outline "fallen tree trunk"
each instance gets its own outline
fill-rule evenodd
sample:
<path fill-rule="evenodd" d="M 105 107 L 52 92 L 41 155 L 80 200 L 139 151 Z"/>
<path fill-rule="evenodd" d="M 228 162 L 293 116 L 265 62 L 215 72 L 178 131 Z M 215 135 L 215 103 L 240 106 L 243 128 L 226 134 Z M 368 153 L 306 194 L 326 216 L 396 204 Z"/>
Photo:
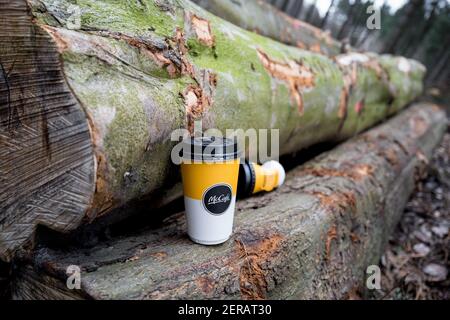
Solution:
<path fill-rule="evenodd" d="M 365 285 L 365 268 L 378 263 L 388 238 L 399 219 L 417 179 L 423 175 L 432 150 L 438 145 L 447 127 L 445 112 L 434 105 L 422 104 L 408 109 L 388 122 L 355 138 L 288 173 L 286 184 L 277 191 L 238 202 L 234 236 L 227 243 L 213 248 L 192 244 L 185 234 L 185 220 L 182 213 L 167 219 L 162 227 L 143 231 L 133 236 L 115 238 L 92 248 L 72 248 L 42 247 L 21 262 L 14 277 L 13 297 L 17 299 L 85 298 L 104 299 L 274 299 L 299 298 L 340 299 Z M 66 286 L 67 269 L 71 264 L 81 269 L 81 290 L 68 290 Z"/>
<path fill-rule="evenodd" d="M 324 54 L 331 57 L 347 52 L 349 48 L 345 47 L 342 43 L 332 38 L 329 33 L 300 20 L 295 19 L 263 0 L 192 0 L 197 4 L 212 13 L 234 24 L 243 28 L 284 43 L 290 45 Z"/>
<path fill-rule="evenodd" d="M 0 259 L 10 260 L 15 250 L 29 244 L 37 225 L 44 225 L 57 231 L 68 232 L 83 223 L 91 221 L 132 200 L 154 194 L 178 181 L 178 171 L 170 161 L 171 142 L 169 133 L 178 128 L 192 129 L 194 120 L 203 118 L 203 127 L 224 130 L 230 128 L 280 128 L 280 153 L 287 154 L 324 140 L 343 140 L 398 111 L 422 91 L 422 81 L 425 70 L 420 63 L 402 58 L 369 54 L 347 54 L 332 60 L 327 57 L 284 45 L 238 28 L 208 13 L 188 1 L 103 1 L 85 0 L 74 7 L 69 0 L 0 0 L 0 54 L 1 58 L 0 147 Z"/>

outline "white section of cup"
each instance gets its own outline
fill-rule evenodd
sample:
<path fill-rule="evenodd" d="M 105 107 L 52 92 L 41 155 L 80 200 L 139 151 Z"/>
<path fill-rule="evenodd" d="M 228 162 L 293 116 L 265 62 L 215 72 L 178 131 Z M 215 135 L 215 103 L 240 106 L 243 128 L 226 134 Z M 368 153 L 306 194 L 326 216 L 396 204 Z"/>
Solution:
<path fill-rule="evenodd" d="M 217 245 L 225 242 L 230 238 L 232 234 L 236 200 L 236 196 L 232 197 L 229 207 L 223 214 L 218 215 L 214 215 L 210 213 L 205 209 L 201 200 L 196 200 L 186 196 L 184 197 L 188 234 L 191 240 L 197 243 L 205 245 Z"/>

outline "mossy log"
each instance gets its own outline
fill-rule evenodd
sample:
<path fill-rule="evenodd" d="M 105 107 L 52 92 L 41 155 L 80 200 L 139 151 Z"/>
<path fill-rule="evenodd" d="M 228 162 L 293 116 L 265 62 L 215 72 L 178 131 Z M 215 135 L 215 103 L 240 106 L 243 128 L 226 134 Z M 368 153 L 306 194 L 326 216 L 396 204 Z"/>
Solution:
<path fill-rule="evenodd" d="M 262 0 L 192 0 L 197 4 L 212 13 L 244 29 L 255 32 L 286 44 L 326 55 L 332 57 L 350 50 L 350 47 L 332 38 L 329 32 L 320 29 L 300 20 L 293 18 L 270 4 L 266 1 Z"/>
<path fill-rule="evenodd" d="M 89 222 L 134 199 L 142 198 L 168 188 L 179 180 L 177 168 L 170 161 L 171 142 L 169 133 L 178 128 L 192 129 L 194 120 L 203 119 L 203 128 L 280 129 L 281 154 L 293 152 L 322 141 L 345 139 L 396 112 L 421 93 L 425 69 L 421 64 L 404 58 L 371 54 L 348 54 L 331 59 L 325 56 L 282 44 L 239 28 L 205 11 L 189 1 L 181 0 L 104 1 L 79 0 L 76 7 L 69 0 L 0 0 L 0 157 L 0 259 L 10 260 L 15 250 L 29 244 L 38 224 L 62 232 L 69 232 L 84 222 Z"/>
<path fill-rule="evenodd" d="M 447 127 L 445 112 L 434 105 L 422 104 L 408 109 L 377 128 L 362 134 L 288 173 L 286 183 L 277 191 L 238 202 L 234 234 L 230 241 L 220 246 L 210 247 L 193 244 L 185 234 L 185 221 L 183 213 L 168 218 L 156 229 L 145 228 L 132 236 L 118 236 L 91 248 L 42 246 L 16 266 L 12 288 L 14 299 L 90 298 L 97 299 L 273 299 L 299 298 L 340 299 L 362 288 L 365 283 L 367 267 L 378 263 L 385 246 L 418 179 L 426 173 L 427 160 L 440 141 Z M 81 273 L 81 290 L 70 290 L 66 288 L 67 270 L 70 265 L 79 266 Z"/>

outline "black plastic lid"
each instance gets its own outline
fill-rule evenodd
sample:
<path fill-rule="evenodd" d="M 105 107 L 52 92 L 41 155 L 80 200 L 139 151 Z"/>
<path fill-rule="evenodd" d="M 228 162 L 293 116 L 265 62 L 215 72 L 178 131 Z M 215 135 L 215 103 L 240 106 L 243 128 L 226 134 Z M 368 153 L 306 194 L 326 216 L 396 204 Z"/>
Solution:
<path fill-rule="evenodd" d="M 188 160 L 205 161 L 218 161 L 239 159 L 241 153 L 236 139 L 229 139 L 221 137 L 209 136 L 204 136 L 202 137 L 191 138 L 183 140 L 183 158 Z"/>

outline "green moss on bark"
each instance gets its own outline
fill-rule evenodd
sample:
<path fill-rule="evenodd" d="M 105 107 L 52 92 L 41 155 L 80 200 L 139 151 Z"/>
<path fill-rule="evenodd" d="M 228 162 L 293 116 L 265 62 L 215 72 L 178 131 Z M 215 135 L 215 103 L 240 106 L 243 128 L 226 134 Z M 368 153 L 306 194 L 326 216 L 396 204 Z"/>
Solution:
<path fill-rule="evenodd" d="M 374 71 L 360 64 L 354 89 L 349 92 L 347 118 L 338 119 L 339 102 L 344 85 L 343 73 L 335 61 L 324 56 L 282 44 L 239 28 L 210 14 L 187 1 L 181 0 L 164 2 L 152 0 L 130 1 L 112 1 L 77 0 L 82 14 L 82 29 L 77 31 L 61 31 L 63 38 L 74 40 L 63 51 L 62 58 L 66 75 L 73 90 L 101 132 L 102 150 L 108 162 L 110 191 L 122 202 L 150 193 L 162 185 L 167 177 L 171 144 L 169 139 L 172 129 L 187 127 L 185 102 L 182 95 L 201 70 L 208 70 L 217 76 L 217 84 L 213 90 L 212 105 L 203 107 L 205 116 L 211 121 L 207 126 L 221 129 L 280 128 L 281 153 L 294 152 L 315 143 L 332 139 L 344 139 L 386 117 L 385 105 L 390 96 L 389 84 L 379 79 Z M 301 114 L 287 82 L 270 74 L 258 55 L 257 50 L 261 50 L 271 59 L 280 63 L 298 63 L 313 72 L 313 86 L 300 89 L 304 110 Z M 387 56 L 377 58 L 388 73 L 396 94 L 391 111 L 396 111 L 420 92 L 423 73 L 414 63 L 410 75 L 399 71 L 397 59 Z M 164 43 L 176 51 L 176 29 L 184 30 L 188 51 L 181 59 L 193 66 L 196 74 L 172 74 L 158 64 L 147 43 Z M 73 2 L 60 0 L 34 0 L 33 11 L 40 23 L 51 25 L 63 30 L 69 17 L 68 6 Z M 188 11 L 210 22 L 214 43 L 212 48 L 202 44 L 188 28 Z M 355 105 L 364 99 L 362 112 L 355 111 Z"/>

